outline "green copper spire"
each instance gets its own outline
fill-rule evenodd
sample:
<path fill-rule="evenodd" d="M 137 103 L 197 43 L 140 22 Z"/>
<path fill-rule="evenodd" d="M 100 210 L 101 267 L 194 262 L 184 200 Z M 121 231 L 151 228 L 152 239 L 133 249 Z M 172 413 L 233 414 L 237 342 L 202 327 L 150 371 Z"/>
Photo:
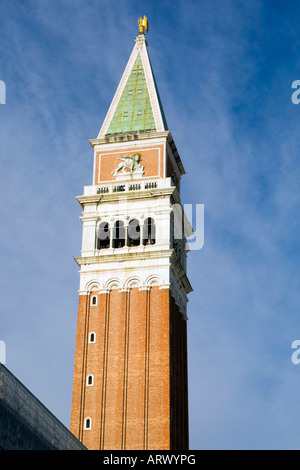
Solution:
<path fill-rule="evenodd" d="M 148 91 L 144 71 L 140 54 L 138 54 L 116 110 L 107 132 L 109 134 L 123 132 L 154 129 L 156 128 Z"/>
<path fill-rule="evenodd" d="M 168 129 L 165 117 L 147 50 L 147 42 L 143 31 L 140 31 L 135 41 L 135 45 L 116 91 L 112 102 L 99 133 L 97 138 L 103 138 L 107 135 L 119 133 L 127 133 L 141 131 L 147 131 L 158 132 L 167 131 Z M 144 19 L 138 22 L 141 30 L 147 27 L 147 21 Z"/>

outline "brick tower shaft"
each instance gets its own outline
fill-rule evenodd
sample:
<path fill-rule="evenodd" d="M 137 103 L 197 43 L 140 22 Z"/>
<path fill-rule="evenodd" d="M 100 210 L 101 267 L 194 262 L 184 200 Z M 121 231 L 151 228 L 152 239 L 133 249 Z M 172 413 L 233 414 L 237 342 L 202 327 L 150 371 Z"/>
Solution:
<path fill-rule="evenodd" d="M 84 188 L 84 194 L 77 198 L 83 210 L 81 218 L 83 229 L 81 257 L 75 258 L 80 268 L 79 303 L 72 402 L 71 431 L 90 449 L 151 449 L 155 450 L 188 449 L 187 321 L 186 308 L 188 294 L 192 289 L 186 274 L 187 236 L 191 233 L 180 201 L 180 179 L 185 172 L 173 139 L 167 125 L 148 56 L 143 24 L 140 21 L 140 32 L 111 105 L 97 138 L 90 141 L 94 151 L 93 182 Z"/>

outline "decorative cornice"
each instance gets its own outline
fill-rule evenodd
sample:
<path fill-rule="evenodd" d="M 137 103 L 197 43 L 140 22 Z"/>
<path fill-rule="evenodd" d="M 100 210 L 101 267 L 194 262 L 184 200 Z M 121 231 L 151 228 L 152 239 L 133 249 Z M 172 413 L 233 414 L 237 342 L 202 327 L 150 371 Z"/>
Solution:
<path fill-rule="evenodd" d="M 169 130 L 160 132 L 153 130 L 146 131 L 142 130 L 143 131 L 134 131 L 123 133 L 118 133 L 107 135 L 101 138 L 91 139 L 89 141 L 93 149 L 98 146 L 117 143 L 124 142 L 131 142 L 135 141 L 162 138 L 166 138 L 167 142 L 172 153 L 179 170 L 182 175 L 186 173 L 178 151 L 171 133 Z"/>
<path fill-rule="evenodd" d="M 177 276 L 179 280 L 183 285 L 186 292 L 187 293 L 189 293 L 193 291 L 193 289 L 190 283 L 186 273 L 176 255 L 175 251 L 173 251 L 171 257 L 171 264 L 174 268 L 176 270 Z"/>
<path fill-rule="evenodd" d="M 188 294 L 183 283 L 182 283 L 178 272 L 171 268 L 169 283 L 158 274 L 151 274 L 147 276 L 142 276 L 134 275 L 124 279 L 116 275 L 110 277 L 105 281 L 101 282 L 97 278 L 93 278 L 87 282 L 83 288 L 79 291 L 79 295 L 91 295 L 96 293 L 101 294 L 109 294 L 113 289 L 117 289 L 119 292 L 128 293 L 134 288 L 137 288 L 141 291 L 149 291 L 153 287 L 157 286 L 160 290 L 168 289 L 175 302 L 183 316 L 184 319 L 187 319 L 186 312 L 186 306 L 188 301 L 187 294 Z M 96 271 L 93 275 L 97 276 Z"/>
<path fill-rule="evenodd" d="M 168 143 L 173 154 L 177 165 L 180 171 L 181 175 L 186 174 L 185 170 L 180 157 L 176 146 L 173 138 L 171 133 L 170 131 L 167 137 Z"/>
<path fill-rule="evenodd" d="M 168 138 L 170 131 L 164 131 L 158 132 L 154 130 L 150 130 L 146 131 L 142 130 L 140 131 L 134 131 L 118 133 L 106 135 L 106 136 L 102 138 L 90 139 L 89 141 L 93 149 L 97 146 L 106 144 L 111 143 L 130 142 L 140 140 L 144 140 L 162 138 Z"/>
<path fill-rule="evenodd" d="M 168 250 L 155 250 L 139 252 L 125 253 L 115 253 L 107 255 L 84 257 L 80 257 L 74 258 L 76 262 L 80 267 L 85 265 L 102 264 L 114 262 L 137 261 L 148 259 L 169 258 L 170 260 L 173 252 L 172 248 Z"/>
<path fill-rule="evenodd" d="M 175 186 L 172 186 L 167 188 L 153 188 L 145 190 L 140 190 L 121 192 L 122 191 L 109 194 L 102 193 L 104 194 L 85 195 L 77 196 L 76 198 L 81 206 L 83 207 L 84 204 L 98 204 L 106 202 L 110 202 L 126 200 L 151 199 L 161 197 L 173 197 L 175 202 L 180 204 L 180 198 L 178 190 Z"/>

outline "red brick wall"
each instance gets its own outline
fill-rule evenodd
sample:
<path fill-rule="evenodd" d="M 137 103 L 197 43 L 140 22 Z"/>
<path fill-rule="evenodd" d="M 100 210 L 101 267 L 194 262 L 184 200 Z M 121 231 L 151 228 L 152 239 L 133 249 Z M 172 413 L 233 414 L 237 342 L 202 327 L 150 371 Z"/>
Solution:
<path fill-rule="evenodd" d="M 186 321 L 183 317 L 173 299 L 170 295 L 170 335 L 171 381 L 171 387 L 172 391 L 171 396 L 171 448 L 175 450 L 184 450 L 189 448 L 188 415 L 188 380 L 187 357 L 187 328 Z"/>
<path fill-rule="evenodd" d="M 140 290 L 134 287 L 128 292 L 120 292 L 115 288 L 108 294 L 98 294 L 98 306 L 90 306 L 90 296 L 80 296 L 74 376 L 71 424 L 71 431 L 90 449 L 151 449 L 160 450 L 173 448 L 188 449 L 187 410 L 186 326 L 168 290 L 153 286 L 150 290 Z M 92 430 L 83 430 L 83 424 L 86 417 L 92 418 Z M 86 387 L 87 374 L 94 374 L 94 386 Z M 96 332 L 96 344 L 87 343 L 89 332 Z M 172 364 L 172 374 L 169 368 Z"/>

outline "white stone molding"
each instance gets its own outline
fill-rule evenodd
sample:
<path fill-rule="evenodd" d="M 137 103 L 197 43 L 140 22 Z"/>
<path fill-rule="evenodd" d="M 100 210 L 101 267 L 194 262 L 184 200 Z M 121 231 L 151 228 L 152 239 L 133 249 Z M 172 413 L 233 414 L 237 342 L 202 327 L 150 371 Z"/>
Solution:
<path fill-rule="evenodd" d="M 134 287 L 136 287 L 140 288 L 143 284 L 142 279 L 140 277 L 134 276 L 126 280 L 125 284 L 125 288 L 129 289 L 129 290 Z"/>
<path fill-rule="evenodd" d="M 95 291 L 100 291 L 100 290 L 102 287 L 101 283 L 97 280 L 92 280 L 87 283 L 85 287 L 85 292 L 87 293 L 91 293 Z"/>
<path fill-rule="evenodd" d="M 100 290 L 99 293 L 100 294 L 109 294 L 110 292 L 110 290 L 105 288 L 104 288 Z"/>
<path fill-rule="evenodd" d="M 143 66 L 148 91 L 151 105 L 155 122 L 157 132 L 165 130 L 160 107 L 153 75 L 152 69 L 151 67 L 147 49 L 145 42 L 141 48 L 141 58 Z"/>
<path fill-rule="evenodd" d="M 129 293 L 130 292 L 130 288 L 124 287 L 123 287 L 119 289 L 119 292 Z"/>
<path fill-rule="evenodd" d="M 157 274 L 153 274 L 149 275 L 144 278 L 134 275 L 122 280 L 120 277 L 109 277 L 106 281 L 104 285 L 101 282 L 94 280 L 89 281 L 86 285 L 84 290 L 78 292 L 82 295 L 92 294 L 94 290 L 101 294 L 109 294 L 112 289 L 117 289 L 121 292 L 130 292 L 131 289 L 137 287 L 140 291 L 145 290 L 149 290 L 153 287 L 157 286 L 160 289 L 170 289 L 170 292 L 183 317 L 187 320 L 186 314 L 188 298 L 184 287 L 180 281 L 176 272 L 177 271 L 171 268 L 170 283 Z"/>
<path fill-rule="evenodd" d="M 109 291 L 113 289 L 114 288 L 121 289 L 123 286 L 121 280 L 117 278 L 112 278 L 108 280 L 105 285 L 105 289 Z"/>
<path fill-rule="evenodd" d="M 151 287 L 155 286 L 159 286 L 163 284 L 164 284 L 164 282 L 161 277 L 155 274 L 147 277 L 145 281 L 145 285 Z"/>
<path fill-rule="evenodd" d="M 159 285 L 159 289 L 171 289 L 171 284 L 169 283 L 165 283 L 167 284 L 163 284 Z"/>
<path fill-rule="evenodd" d="M 143 285 L 139 287 L 139 290 L 142 291 L 150 291 L 151 287 L 152 286 L 145 285 Z"/>

